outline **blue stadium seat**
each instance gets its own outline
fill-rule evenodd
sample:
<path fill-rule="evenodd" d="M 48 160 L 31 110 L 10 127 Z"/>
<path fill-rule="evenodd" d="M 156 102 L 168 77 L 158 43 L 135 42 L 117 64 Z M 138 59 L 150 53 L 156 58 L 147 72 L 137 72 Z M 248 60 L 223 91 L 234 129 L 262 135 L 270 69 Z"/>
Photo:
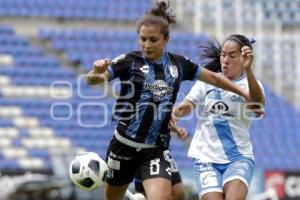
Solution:
<path fill-rule="evenodd" d="M 14 126 L 12 120 L 7 118 L 0 118 L 0 127 L 13 127 Z"/>
<path fill-rule="evenodd" d="M 27 149 L 28 155 L 28 156 L 32 157 L 36 157 L 45 158 L 43 159 L 49 158 L 49 152 L 47 150 L 41 149 Z"/>
<path fill-rule="evenodd" d="M 16 160 L 0 159 L 0 169 L 16 170 L 20 169 L 20 167 L 17 162 Z"/>

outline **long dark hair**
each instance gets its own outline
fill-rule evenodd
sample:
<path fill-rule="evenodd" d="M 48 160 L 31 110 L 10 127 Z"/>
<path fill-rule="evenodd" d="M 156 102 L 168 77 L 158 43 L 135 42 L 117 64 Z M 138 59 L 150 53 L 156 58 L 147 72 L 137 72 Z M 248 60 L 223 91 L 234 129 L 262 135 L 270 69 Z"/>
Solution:
<path fill-rule="evenodd" d="M 199 47 L 202 49 L 202 53 L 200 54 L 200 58 L 203 60 L 208 59 L 209 61 L 204 67 L 209 70 L 213 71 L 214 72 L 221 72 L 221 61 L 220 63 L 221 50 L 222 46 L 220 44 L 216 39 L 214 42 L 211 42 L 207 45 L 205 46 L 203 45 Z M 253 47 L 252 45 L 255 41 L 255 39 L 251 39 L 249 40 L 246 36 L 238 34 L 234 34 L 232 35 L 231 35 L 224 40 L 223 44 L 227 41 L 229 40 L 234 41 L 240 45 L 240 49 L 241 48 L 244 46 L 249 46 L 251 50 Z"/>
<path fill-rule="evenodd" d="M 165 37 L 165 38 L 169 36 L 169 25 L 171 24 L 175 24 L 176 22 L 176 16 L 172 13 L 171 9 L 169 12 L 169 2 L 167 1 L 157 1 L 156 4 L 156 6 L 148 11 L 138 20 L 137 25 L 137 31 L 139 34 L 140 28 L 141 26 L 146 25 L 146 26 L 151 25 L 157 25 L 161 28 L 161 32 Z"/>

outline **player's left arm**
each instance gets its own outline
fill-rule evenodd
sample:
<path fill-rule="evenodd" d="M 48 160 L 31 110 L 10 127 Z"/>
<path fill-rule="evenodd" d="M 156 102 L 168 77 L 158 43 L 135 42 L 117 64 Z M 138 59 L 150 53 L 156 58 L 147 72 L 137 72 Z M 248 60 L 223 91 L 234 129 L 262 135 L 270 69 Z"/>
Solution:
<path fill-rule="evenodd" d="M 241 62 L 242 62 L 244 68 L 245 74 L 246 72 L 249 88 L 250 102 L 253 103 L 255 103 L 255 105 L 251 105 L 250 108 L 255 109 L 263 109 L 263 108 L 265 104 L 265 98 L 261 87 L 256 79 L 251 66 L 252 66 L 253 58 L 253 53 L 251 49 L 247 46 L 243 46 L 241 50 L 242 50 Z"/>
<path fill-rule="evenodd" d="M 173 131 L 170 133 L 176 133 L 176 134 L 184 143 L 186 148 L 189 149 L 190 144 L 191 142 L 191 138 L 190 138 L 188 133 L 186 129 L 178 126 L 175 124 L 170 124 L 171 123 L 170 121 L 169 125 L 171 131 Z"/>

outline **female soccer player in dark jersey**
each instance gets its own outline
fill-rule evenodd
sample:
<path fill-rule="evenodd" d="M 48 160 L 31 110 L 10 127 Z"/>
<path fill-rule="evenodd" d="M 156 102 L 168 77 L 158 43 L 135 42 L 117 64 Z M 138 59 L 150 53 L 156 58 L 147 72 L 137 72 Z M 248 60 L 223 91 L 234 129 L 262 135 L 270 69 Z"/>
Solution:
<path fill-rule="evenodd" d="M 156 4 L 156 7 L 145 13 L 139 20 L 137 24 L 137 30 L 139 38 L 139 43 L 141 51 L 130 52 L 115 59 L 111 62 L 107 59 L 101 59 L 95 62 L 93 68 L 89 73 L 87 79 L 88 84 L 93 85 L 119 78 L 121 82 L 121 87 L 120 96 L 117 101 L 113 115 L 113 123 L 115 126 L 114 136 L 110 143 L 107 153 L 107 161 L 109 168 L 109 172 L 107 176 L 107 182 L 104 189 L 106 200 L 122 200 L 129 184 L 133 179 L 137 170 L 140 169 L 145 173 L 142 177 L 143 184 L 148 200 L 167 200 L 171 199 L 171 165 L 168 156 L 163 153 L 168 148 L 170 137 L 170 131 L 168 126 L 171 116 L 171 111 L 177 95 L 181 81 L 197 79 L 223 89 L 231 91 L 248 99 L 248 93 L 239 88 L 226 78 L 202 68 L 187 58 L 180 55 L 176 55 L 165 51 L 165 47 L 169 39 L 169 24 L 175 23 L 175 17 L 168 10 L 168 3 L 161 1 Z"/>

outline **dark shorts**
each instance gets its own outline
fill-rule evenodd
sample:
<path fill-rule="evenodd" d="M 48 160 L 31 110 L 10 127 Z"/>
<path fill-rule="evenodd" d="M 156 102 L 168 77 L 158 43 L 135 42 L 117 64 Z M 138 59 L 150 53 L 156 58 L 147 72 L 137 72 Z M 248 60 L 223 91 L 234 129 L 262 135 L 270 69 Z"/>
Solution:
<path fill-rule="evenodd" d="M 169 150 L 167 150 L 165 151 L 165 155 L 167 154 L 169 161 L 170 159 L 171 165 L 171 180 L 172 186 L 182 182 L 182 180 L 178 169 L 174 159 L 172 158 Z M 142 193 L 146 193 L 145 192 L 142 182 L 147 179 L 148 175 L 148 173 L 142 170 L 138 170 L 135 176 L 134 180 L 135 188 L 136 192 Z M 144 179 L 141 178 L 144 177 Z"/>
<path fill-rule="evenodd" d="M 142 180 L 153 178 L 163 178 L 167 179 L 171 181 L 171 163 L 169 160 L 168 156 L 164 155 L 164 150 L 160 148 L 153 148 L 139 149 L 128 146 L 120 142 L 114 137 L 111 141 L 108 149 L 106 159 L 109 169 L 107 176 L 107 181 L 110 185 L 119 186 L 132 182 L 138 169 L 139 170 L 143 171 Z"/>

